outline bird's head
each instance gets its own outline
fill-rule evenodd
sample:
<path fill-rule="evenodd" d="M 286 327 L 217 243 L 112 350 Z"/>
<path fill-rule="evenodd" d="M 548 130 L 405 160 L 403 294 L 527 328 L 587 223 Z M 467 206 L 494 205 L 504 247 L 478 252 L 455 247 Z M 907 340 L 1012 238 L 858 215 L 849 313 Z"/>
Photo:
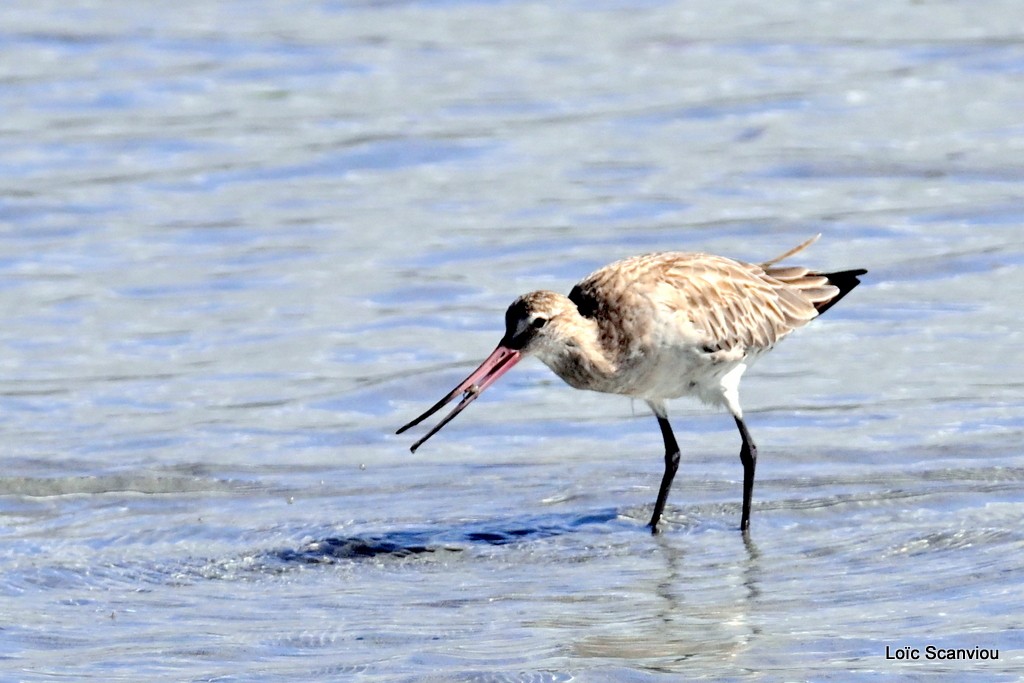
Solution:
<path fill-rule="evenodd" d="M 543 358 L 556 348 L 565 343 L 568 330 L 570 316 L 579 314 L 574 304 L 563 295 L 548 291 L 535 291 L 517 298 L 508 308 L 505 315 L 506 332 L 499 345 L 518 352 L 523 355 L 537 354 Z"/>
<path fill-rule="evenodd" d="M 450 421 L 480 394 L 510 369 L 525 355 L 535 354 L 546 363 L 558 353 L 560 345 L 566 343 L 566 336 L 569 331 L 569 316 L 579 314 L 573 303 L 566 296 L 546 291 L 535 291 L 517 298 L 507 310 L 505 315 L 506 331 L 498 345 L 483 363 L 449 393 L 424 413 L 397 431 L 401 433 L 422 421 L 461 395 L 462 399 L 454 409 L 422 438 L 411 446 L 413 451 Z"/>

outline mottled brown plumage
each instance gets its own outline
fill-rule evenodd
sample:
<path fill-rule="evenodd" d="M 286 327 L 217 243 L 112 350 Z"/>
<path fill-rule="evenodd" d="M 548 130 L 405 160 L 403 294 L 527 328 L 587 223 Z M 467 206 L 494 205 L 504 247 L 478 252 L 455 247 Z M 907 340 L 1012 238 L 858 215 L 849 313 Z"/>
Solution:
<path fill-rule="evenodd" d="M 572 387 L 641 398 L 649 404 L 658 419 L 666 445 L 666 468 L 650 525 L 655 532 L 680 458 L 667 416 L 666 400 L 691 394 L 707 403 L 726 407 L 733 414 L 743 440 L 741 455 L 745 471 L 741 529 L 748 529 L 756 450 L 744 423 L 738 393 L 739 381 L 748 365 L 790 333 L 822 313 L 857 285 L 864 269 L 825 274 L 800 267 L 780 267 L 775 264 L 805 249 L 818 238 L 813 238 L 760 266 L 706 253 L 664 252 L 632 257 L 609 264 L 581 280 L 567 296 L 548 291 L 531 292 L 516 299 L 506 313 L 506 334 L 496 350 L 474 373 L 419 418 L 399 429 L 399 433 L 418 423 L 462 393 L 466 395 L 454 411 L 411 448 L 416 449 L 525 355 L 535 355 Z"/>

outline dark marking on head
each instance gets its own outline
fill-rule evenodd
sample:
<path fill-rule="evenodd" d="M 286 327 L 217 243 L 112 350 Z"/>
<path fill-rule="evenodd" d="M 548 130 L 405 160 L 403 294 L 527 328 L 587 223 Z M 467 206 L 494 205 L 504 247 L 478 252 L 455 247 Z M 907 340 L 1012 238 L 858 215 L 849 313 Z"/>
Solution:
<path fill-rule="evenodd" d="M 528 304 L 523 298 L 518 298 L 510 305 L 505 314 L 505 334 L 500 344 L 510 349 L 519 350 L 523 349 L 532 337 L 536 329 L 530 326 L 526 327 L 524 331 L 517 335 L 523 321 L 530 315 L 530 308 Z"/>
<path fill-rule="evenodd" d="M 529 312 L 529 307 L 525 300 L 519 298 L 512 303 L 506 311 L 505 318 L 506 334 L 514 333 L 518 327 L 520 321 L 524 320 Z"/>

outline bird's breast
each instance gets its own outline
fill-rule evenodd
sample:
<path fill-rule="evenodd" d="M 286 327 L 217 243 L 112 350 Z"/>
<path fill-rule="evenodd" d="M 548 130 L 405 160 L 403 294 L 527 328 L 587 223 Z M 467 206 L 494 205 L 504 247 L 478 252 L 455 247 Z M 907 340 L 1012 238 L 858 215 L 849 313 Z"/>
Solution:
<path fill-rule="evenodd" d="M 723 351 L 709 352 L 698 347 L 680 348 L 666 348 L 650 347 L 645 349 L 635 349 L 632 354 L 621 354 L 613 365 L 595 366 L 588 358 L 566 355 L 555 358 L 542 359 L 561 379 L 574 388 L 629 396 L 646 400 L 662 400 L 691 396 L 716 405 L 721 394 L 721 378 L 748 357 L 742 353 Z"/>

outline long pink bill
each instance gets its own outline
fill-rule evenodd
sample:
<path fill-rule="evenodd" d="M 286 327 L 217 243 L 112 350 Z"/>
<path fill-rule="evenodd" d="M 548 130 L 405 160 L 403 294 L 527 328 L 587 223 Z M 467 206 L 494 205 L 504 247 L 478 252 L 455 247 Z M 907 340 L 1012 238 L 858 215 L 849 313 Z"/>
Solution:
<path fill-rule="evenodd" d="M 449 393 L 421 415 L 399 429 L 395 433 L 400 434 L 423 421 L 449 403 L 457 396 L 462 394 L 462 398 L 455 408 L 425 435 L 411 446 L 410 451 L 415 452 L 417 448 L 435 434 L 462 411 L 486 389 L 516 364 L 521 358 L 521 352 L 499 345 L 479 367 Z"/>

